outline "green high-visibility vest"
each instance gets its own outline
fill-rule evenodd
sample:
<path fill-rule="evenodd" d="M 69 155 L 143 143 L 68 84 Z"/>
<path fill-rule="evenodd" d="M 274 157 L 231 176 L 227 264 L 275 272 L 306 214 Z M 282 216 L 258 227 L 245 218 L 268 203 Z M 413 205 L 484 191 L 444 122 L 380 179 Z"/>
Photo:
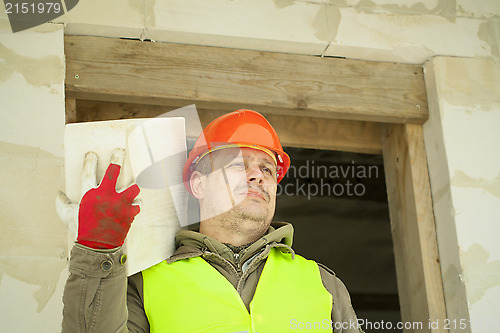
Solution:
<path fill-rule="evenodd" d="M 239 294 L 229 281 L 201 257 L 180 260 L 170 264 L 165 261 L 143 271 L 144 305 L 151 332 L 198 333 L 204 332 L 219 333 L 246 332 L 268 333 L 307 331 L 331 332 L 332 295 L 324 288 L 317 264 L 296 254 L 293 261 L 290 253 L 284 253 L 274 247 L 269 254 L 248 311 Z"/>

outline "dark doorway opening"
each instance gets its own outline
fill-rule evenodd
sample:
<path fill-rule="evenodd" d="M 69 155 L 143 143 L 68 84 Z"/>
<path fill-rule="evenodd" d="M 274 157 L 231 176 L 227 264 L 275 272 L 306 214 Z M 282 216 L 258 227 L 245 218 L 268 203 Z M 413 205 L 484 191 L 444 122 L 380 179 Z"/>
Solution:
<path fill-rule="evenodd" d="M 403 332 L 395 328 L 401 317 L 399 305 L 393 244 L 392 239 L 382 156 L 336 151 L 284 147 L 293 162 L 289 172 L 279 185 L 275 220 L 291 222 L 295 230 L 293 247 L 296 252 L 309 259 L 313 259 L 326 265 L 333 270 L 344 283 L 350 292 L 353 306 L 359 318 L 373 325 L 362 327 L 369 332 Z M 393 326 L 388 330 L 388 321 Z"/>

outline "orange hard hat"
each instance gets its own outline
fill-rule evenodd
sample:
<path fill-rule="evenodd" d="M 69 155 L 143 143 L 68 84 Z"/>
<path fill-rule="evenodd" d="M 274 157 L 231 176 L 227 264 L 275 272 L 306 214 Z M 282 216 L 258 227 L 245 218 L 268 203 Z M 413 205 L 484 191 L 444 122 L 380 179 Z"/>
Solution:
<path fill-rule="evenodd" d="M 290 158 L 283 150 L 278 135 L 274 129 L 264 116 L 257 112 L 250 110 L 242 109 L 220 116 L 207 125 L 197 140 L 193 148 L 190 152 L 183 170 L 183 178 L 184 184 L 188 192 L 192 194 L 190 186 L 190 179 L 193 172 L 198 161 L 202 158 L 209 152 L 226 147 L 248 147 L 263 150 L 269 153 L 272 152 L 277 165 L 277 182 L 280 182 L 286 173 L 290 165 Z"/>

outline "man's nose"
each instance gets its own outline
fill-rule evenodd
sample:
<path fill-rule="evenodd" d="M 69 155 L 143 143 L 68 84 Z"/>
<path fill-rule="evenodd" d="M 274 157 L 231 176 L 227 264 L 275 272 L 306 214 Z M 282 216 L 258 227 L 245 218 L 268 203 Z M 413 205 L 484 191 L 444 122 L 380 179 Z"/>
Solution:
<path fill-rule="evenodd" d="M 263 175 L 262 171 L 258 165 L 249 165 L 247 168 L 247 181 L 250 182 L 254 182 L 261 183 L 263 180 Z"/>

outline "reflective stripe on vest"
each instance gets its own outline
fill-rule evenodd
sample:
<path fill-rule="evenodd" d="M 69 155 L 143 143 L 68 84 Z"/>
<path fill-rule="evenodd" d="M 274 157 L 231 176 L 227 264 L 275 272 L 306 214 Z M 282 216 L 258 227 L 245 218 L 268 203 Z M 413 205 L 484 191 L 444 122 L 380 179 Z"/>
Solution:
<path fill-rule="evenodd" d="M 331 318 L 332 300 L 331 294 L 324 288 L 317 264 L 296 254 L 293 261 L 290 253 L 283 253 L 273 247 L 268 257 L 251 302 L 249 313 L 237 291 L 227 279 L 201 257 L 180 260 L 168 265 L 165 261 L 143 271 L 144 305 L 151 332 L 200 333 L 204 332 L 219 333 L 244 332 L 261 333 L 296 332 L 298 328 L 307 328 L 307 331 L 332 332 L 330 322 Z"/>

